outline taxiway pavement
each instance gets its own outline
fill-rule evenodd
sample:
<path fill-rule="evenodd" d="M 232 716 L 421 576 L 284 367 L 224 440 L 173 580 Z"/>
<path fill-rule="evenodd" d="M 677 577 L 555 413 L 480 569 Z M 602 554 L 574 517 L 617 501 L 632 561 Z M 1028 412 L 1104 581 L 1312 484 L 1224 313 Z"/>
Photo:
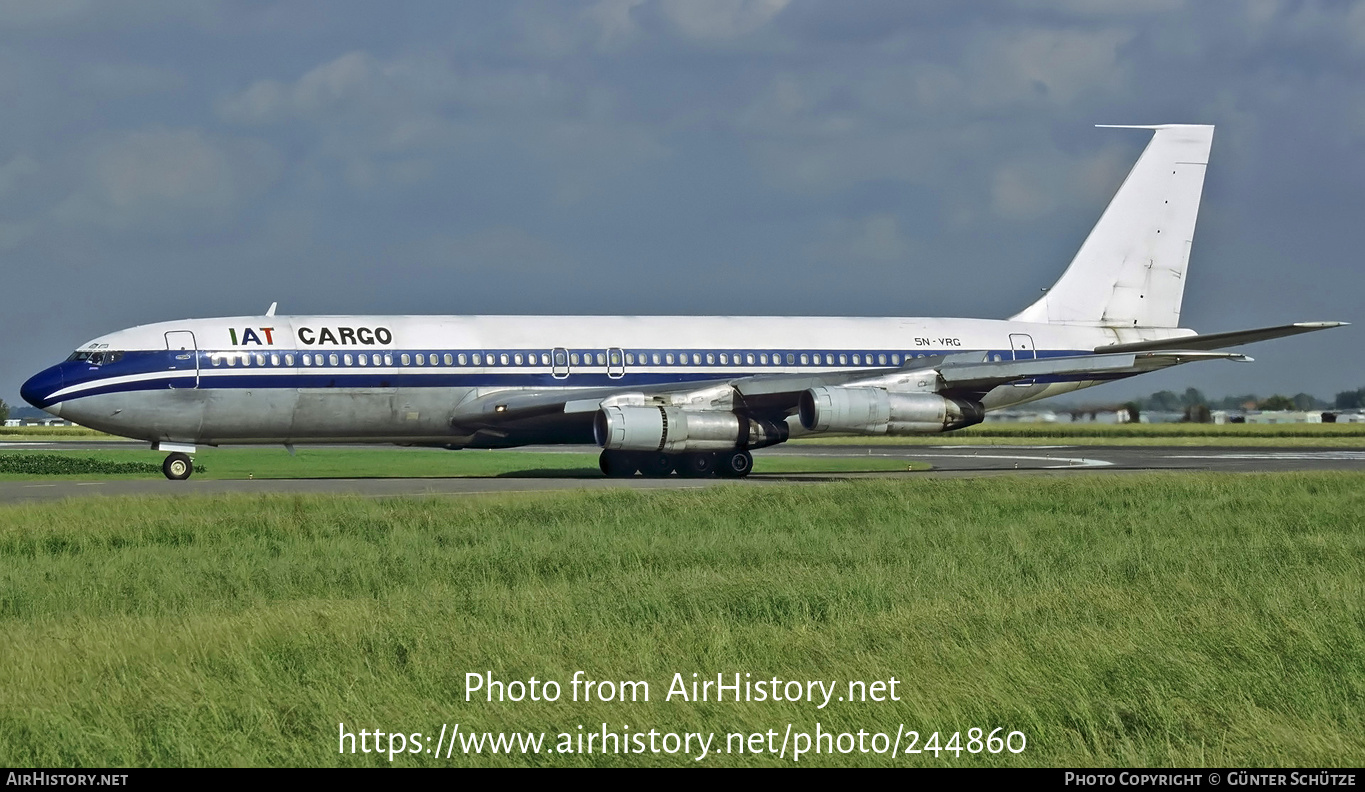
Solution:
<path fill-rule="evenodd" d="M 907 478 L 1006 475 L 1066 475 L 1103 472 L 1162 471 L 1275 472 L 1343 470 L 1365 471 L 1365 449 L 1293 447 L 1028 445 L 915 446 L 793 445 L 756 451 L 760 471 L 763 456 L 871 458 L 929 462 L 935 468 L 930 471 L 886 471 L 863 473 L 766 474 L 758 472 L 743 480 L 671 477 L 660 479 L 613 479 L 570 472 L 562 476 L 504 476 L 471 478 L 348 478 L 167 481 L 163 479 L 88 481 L 73 480 L 0 482 L 0 502 L 34 501 L 87 496 L 163 496 L 237 493 L 318 494 L 351 494 L 374 497 L 511 493 L 614 487 L 638 489 L 685 489 L 736 483 L 746 486 L 868 478 Z M 0 448 L 21 446 L 31 450 L 126 447 L 139 445 L 114 440 L 71 443 L 0 444 Z M 528 451 L 596 452 L 595 447 L 530 447 Z"/>

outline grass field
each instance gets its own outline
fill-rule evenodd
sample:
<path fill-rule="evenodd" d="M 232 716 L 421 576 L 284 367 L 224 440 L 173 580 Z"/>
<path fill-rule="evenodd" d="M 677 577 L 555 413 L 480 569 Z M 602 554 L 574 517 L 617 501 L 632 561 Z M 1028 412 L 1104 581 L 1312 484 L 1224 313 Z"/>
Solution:
<path fill-rule="evenodd" d="M 0 508 L 0 755 L 9 766 L 388 764 L 374 755 L 338 755 L 338 726 L 435 735 L 443 723 L 469 730 L 633 730 L 749 732 L 794 729 L 944 732 L 1001 726 L 1028 736 L 1020 755 L 809 755 L 802 764 L 1359 766 L 1365 759 L 1365 474 L 1144 475 L 1033 479 L 874 481 L 644 493 L 622 490 L 445 499 L 262 497 L 80 500 Z M 663 700 L 673 673 L 804 680 L 899 679 L 901 701 L 876 703 L 690 703 Z M 684 756 L 462 755 L 446 760 L 424 754 L 397 756 L 394 765 L 520 764 L 693 764 Z M 504 680 L 554 679 L 566 686 L 559 703 L 464 701 L 465 673 L 487 671 Z M 593 679 L 649 681 L 649 703 L 568 702 L 568 681 L 577 669 Z M 711 753 L 705 764 L 776 764 L 776 756 Z"/>
<path fill-rule="evenodd" d="M 389 477 L 479 477 L 502 476 L 535 477 L 601 477 L 597 454 L 576 452 L 470 451 L 454 452 L 436 449 L 354 448 L 303 448 L 292 457 L 279 447 L 202 448 L 195 456 L 197 479 L 354 478 Z M 165 454 L 140 448 L 55 451 L 7 451 L 0 445 L 0 480 L 47 480 L 58 474 L 47 472 L 12 472 L 21 468 L 48 471 L 69 466 L 44 463 L 67 457 L 83 461 L 80 471 L 65 477 L 94 481 L 161 477 L 160 465 Z M 759 455 L 754 470 L 767 473 L 824 473 L 871 472 L 931 468 L 928 463 L 878 458 L 803 458 Z M 146 469 L 115 473 L 132 463 L 143 465 Z M 19 458 L 34 460 L 29 467 L 14 464 Z M 111 472 L 89 472 L 102 462 Z"/>

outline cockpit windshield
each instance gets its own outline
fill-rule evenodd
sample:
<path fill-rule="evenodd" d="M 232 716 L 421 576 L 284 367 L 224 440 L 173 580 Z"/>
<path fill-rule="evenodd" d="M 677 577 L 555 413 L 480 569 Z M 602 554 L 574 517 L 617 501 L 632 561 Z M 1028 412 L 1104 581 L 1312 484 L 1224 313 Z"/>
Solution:
<path fill-rule="evenodd" d="M 118 362 L 123 356 L 123 351 L 95 350 L 77 350 L 68 357 L 67 361 L 84 361 L 94 365 L 103 365 Z"/>

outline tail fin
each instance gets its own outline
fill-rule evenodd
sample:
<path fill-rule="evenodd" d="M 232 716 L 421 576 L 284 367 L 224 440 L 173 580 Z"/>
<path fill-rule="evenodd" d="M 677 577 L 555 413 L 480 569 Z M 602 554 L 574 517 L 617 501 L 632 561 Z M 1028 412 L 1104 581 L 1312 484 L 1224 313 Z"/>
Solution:
<path fill-rule="evenodd" d="M 1213 125 L 1165 125 L 1121 128 L 1154 129 L 1152 139 L 1060 279 L 1044 296 L 1011 319 L 1030 322 L 1111 326 L 1178 327 L 1185 277 L 1214 129 Z"/>

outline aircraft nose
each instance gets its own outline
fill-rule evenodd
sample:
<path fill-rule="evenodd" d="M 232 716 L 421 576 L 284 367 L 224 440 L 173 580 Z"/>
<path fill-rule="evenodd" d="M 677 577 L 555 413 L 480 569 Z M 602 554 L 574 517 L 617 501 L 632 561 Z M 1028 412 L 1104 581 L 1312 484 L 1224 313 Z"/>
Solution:
<path fill-rule="evenodd" d="M 60 416 L 61 402 L 49 403 L 51 395 L 62 389 L 64 385 L 64 378 L 61 365 L 51 367 L 42 371 L 30 378 L 21 386 L 20 393 L 21 397 L 30 404 L 46 411 L 55 416 Z"/>

